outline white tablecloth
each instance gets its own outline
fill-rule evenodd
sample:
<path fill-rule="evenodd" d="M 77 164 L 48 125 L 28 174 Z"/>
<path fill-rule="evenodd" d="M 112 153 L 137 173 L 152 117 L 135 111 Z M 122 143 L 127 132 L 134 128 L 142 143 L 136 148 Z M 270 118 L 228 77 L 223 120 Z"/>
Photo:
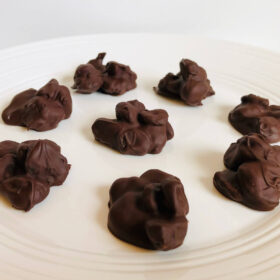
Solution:
<path fill-rule="evenodd" d="M 63 36 L 98 33 L 129 32 L 182 33 L 223 39 L 253 45 L 280 52 L 280 0 L 5 0 L 0 0 L 0 49 L 28 42 Z"/>

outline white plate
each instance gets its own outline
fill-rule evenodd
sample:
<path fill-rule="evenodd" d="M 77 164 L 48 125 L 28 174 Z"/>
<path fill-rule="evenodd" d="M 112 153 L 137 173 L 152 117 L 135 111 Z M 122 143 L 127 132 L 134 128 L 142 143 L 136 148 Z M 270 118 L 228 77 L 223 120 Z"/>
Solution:
<path fill-rule="evenodd" d="M 224 42 L 174 35 L 120 35 L 116 34 L 74 37 L 36 43 L 1 51 L 0 56 L 0 111 L 4 108 L 15 94 L 30 87 L 39 88 L 52 78 L 57 78 L 61 83 L 71 87 L 73 74 L 77 66 L 96 56 L 98 52 L 107 51 L 106 61 L 113 60 L 128 64 L 138 75 L 138 88 L 118 98 L 98 93 L 87 95 L 75 94 L 72 90 L 73 110 L 71 118 L 60 123 L 58 128 L 47 132 L 34 132 L 0 123 L 1 140 L 23 141 L 30 139 L 46 138 L 56 141 L 62 148 L 62 152 L 73 166 L 63 186 L 52 188 L 49 196 L 41 203 L 27 213 L 15 210 L 4 200 L 0 199 L 0 270 L 1 280 L 18 279 L 38 280 L 53 279 L 65 280 L 112 279 L 116 280 L 137 279 L 214 279 L 279 279 L 280 212 L 279 208 L 267 213 L 252 210 L 225 198 L 214 189 L 212 179 L 215 171 L 223 169 L 223 155 L 230 143 L 236 141 L 241 135 L 231 127 L 227 120 L 228 112 L 239 103 L 242 95 L 253 93 L 269 98 L 272 103 L 280 104 L 279 91 L 280 56 L 266 51 Z M 119 177 L 140 175 L 150 168 L 157 168 L 178 176 L 183 182 L 190 206 L 189 229 L 184 244 L 178 249 L 167 252 L 158 252 L 143 250 L 118 240 L 106 229 L 107 215 L 108 190 L 112 182 Z M 122 155 L 94 141 L 91 129 L 92 122 L 99 117 L 113 117 L 116 103 L 139 98 L 149 109 L 162 108 L 168 111 L 175 133 L 175 138 L 168 142 L 160 154 L 140 157 Z M 167 72 L 177 72 L 180 58 L 192 58 L 206 69 L 216 95 L 203 101 L 204 106 L 192 108 L 156 95 L 152 89 Z"/>

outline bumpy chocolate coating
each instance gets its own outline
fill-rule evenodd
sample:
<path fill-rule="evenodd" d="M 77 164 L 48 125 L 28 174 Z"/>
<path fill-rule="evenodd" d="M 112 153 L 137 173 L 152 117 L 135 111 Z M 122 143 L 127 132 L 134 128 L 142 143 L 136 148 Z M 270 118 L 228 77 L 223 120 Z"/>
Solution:
<path fill-rule="evenodd" d="M 25 175 L 21 176 L 17 176 L 11 177 L 1 182 L 0 187 L 0 191 L 11 203 L 13 207 L 19 210 L 29 211 L 35 205 L 39 203 L 45 199 L 49 193 L 50 188 L 49 185 L 43 183 L 31 177 Z"/>
<path fill-rule="evenodd" d="M 0 191 L 12 204 L 12 206 L 18 209 L 28 211 L 36 204 L 45 199 L 49 192 L 50 187 L 56 185 L 61 185 L 65 180 L 69 172 L 70 166 L 67 162 L 67 160 L 60 152 L 60 147 L 55 143 L 49 140 L 30 140 L 20 144 L 12 141 L 6 141 L 0 142 Z"/>
<path fill-rule="evenodd" d="M 197 106 L 202 105 L 201 101 L 207 97 L 216 94 L 213 90 L 207 77 L 206 71 L 196 63 L 188 59 L 182 59 L 180 63 L 180 72 L 176 75 L 169 73 L 162 79 L 160 81 L 157 88 L 155 89 L 158 94 L 164 96 L 176 99 L 182 100 L 186 105 L 193 106 Z"/>
<path fill-rule="evenodd" d="M 67 162 L 67 159 L 60 153 L 62 148 L 52 141 L 48 140 L 30 140 L 19 144 L 17 151 L 17 156 L 20 162 L 24 163 L 25 172 L 37 180 L 42 181 L 46 183 L 51 186 L 55 185 L 57 186 L 62 184 L 65 180 L 68 174 L 70 166 Z"/>
<path fill-rule="evenodd" d="M 168 121 L 168 113 L 164 110 L 160 109 L 152 110 L 146 110 L 144 104 L 136 100 L 132 100 L 134 101 L 122 102 L 116 105 L 116 115 L 117 119 L 113 119 L 100 118 L 95 121 L 92 126 L 92 131 L 96 140 L 118 151 L 123 154 L 138 155 L 144 155 L 148 153 L 155 154 L 160 153 L 167 140 L 170 140 L 174 135 L 173 129 Z"/>
<path fill-rule="evenodd" d="M 77 90 L 77 92 L 86 94 L 98 91 L 106 94 L 115 95 L 120 95 L 136 87 L 136 83 L 137 75 L 131 70 L 129 66 L 125 65 L 115 62 L 109 62 L 105 65 L 103 65 L 103 60 L 106 54 L 104 53 L 99 53 L 96 59 L 90 60 L 87 64 L 83 64 L 78 67 L 74 75 L 74 83 L 73 88 Z"/>
<path fill-rule="evenodd" d="M 153 169 L 146 172 L 139 177 L 122 178 L 115 181 L 110 189 L 109 213 L 108 218 L 108 228 L 115 236 L 122 240 L 140 247 L 156 250 L 168 250 L 173 249 L 179 246 L 183 243 L 188 227 L 188 222 L 185 216 L 189 210 L 188 202 L 184 192 L 184 188 L 180 180 L 176 177 L 161 171 Z"/>
<path fill-rule="evenodd" d="M 252 94 L 241 97 L 241 104 L 234 108 L 229 114 L 229 120 L 233 127 L 244 135 L 251 133 L 258 133 L 264 136 L 269 143 L 272 143 L 280 141 L 280 106 L 273 105 L 269 105 L 269 100 Z"/>
<path fill-rule="evenodd" d="M 232 143 L 231 145 L 224 155 L 224 164 L 229 169 L 221 172 L 216 172 L 214 176 L 214 184 L 217 190 L 230 199 L 236 201 L 256 210 L 267 211 L 271 210 L 279 204 L 280 194 L 280 146 L 270 146 L 269 144 L 263 136 L 259 134 L 250 134 L 239 139 L 236 143 Z"/>
<path fill-rule="evenodd" d="M 67 87 L 58 84 L 57 80 L 53 79 L 40 89 L 41 90 L 30 89 L 20 93 L 15 96 L 8 107 L 2 112 L 2 119 L 6 124 L 23 126 L 37 131 L 44 131 L 52 129 L 56 127 L 60 121 L 70 117 L 72 110 L 72 101 L 70 93 Z"/>

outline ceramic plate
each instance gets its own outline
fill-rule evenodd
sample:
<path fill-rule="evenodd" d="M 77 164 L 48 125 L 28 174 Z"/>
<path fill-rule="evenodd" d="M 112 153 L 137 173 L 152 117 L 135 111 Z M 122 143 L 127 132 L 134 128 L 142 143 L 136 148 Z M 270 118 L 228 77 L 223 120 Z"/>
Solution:
<path fill-rule="evenodd" d="M 20 127 L 6 125 L 0 120 L 0 140 L 12 140 L 20 142 L 31 139 L 50 139 L 62 146 L 62 152 L 73 166 L 63 186 L 52 188 L 48 197 L 27 213 L 13 209 L 4 199 L 0 199 L 0 271 L 1 279 L 43 280 L 48 279 L 66 280 L 112 279 L 116 280 L 185 279 L 200 280 L 213 279 L 279 279 L 280 271 L 280 213 L 279 208 L 269 212 L 255 211 L 225 198 L 213 187 L 212 179 L 215 172 L 223 169 L 223 155 L 227 148 L 241 136 L 227 121 L 228 112 L 239 103 L 242 95 L 253 93 L 270 99 L 271 103 L 280 104 L 280 55 L 250 47 L 224 42 L 178 35 L 130 35 L 108 34 L 67 38 L 35 43 L 0 51 L 0 106 L 1 112 L 15 94 L 28 88 L 39 88 L 53 78 L 70 88 L 73 83 L 73 75 L 77 66 L 95 57 L 98 52 L 108 52 L 105 61 L 113 60 L 129 65 L 138 75 L 138 88 L 118 97 L 95 93 L 88 95 L 76 94 L 72 89 L 73 111 L 71 118 L 61 122 L 56 129 L 45 132 L 28 131 Z M 107 229 L 108 199 L 108 190 L 113 181 L 119 177 L 138 176 L 150 168 L 157 168 L 180 177 L 190 204 L 189 229 L 183 246 L 167 252 L 157 252 L 140 249 L 116 239 Z M 94 141 L 91 129 L 92 122 L 99 117 L 114 118 L 114 109 L 118 102 L 137 99 L 144 103 L 148 109 L 162 108 L 168 111 L 176 136 L 166 144 L 161 154 L 138 157 L 122 155 Z M 206 69 L 216 95 L 203 101 L 203 106 L 193 108 L 157 95 L 151 90 L 167 72 L 177 72 L 181 58 L 191 58 Z"/>

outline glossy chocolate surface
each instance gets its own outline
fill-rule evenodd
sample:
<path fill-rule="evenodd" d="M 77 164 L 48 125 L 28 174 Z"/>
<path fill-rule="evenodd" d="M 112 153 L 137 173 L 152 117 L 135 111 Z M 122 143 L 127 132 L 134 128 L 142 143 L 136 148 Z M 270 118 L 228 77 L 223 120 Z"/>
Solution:
<path fill-rule="evenodd" d="M 38 91 L 34 89 L 29 89 L 16 95 L 12 100 L 9 106 L 2 112 L 2 118 L 5 123 L 11 125 L 16 125 L 26 127 L 33 130 L 40 131 L 45 131 L 50 130 L 56 127 L 60 121 L 70 117 L 72 110 L 72 101 L 70 93 L 67 87 L 58 84 L 57 80 L 53 79 Z"/>
<path fill-rule="evenodd" d="M 274 209 L 279 204 L 280 192 L 280 146 L 270 146 L 269 144 L 263 136 L 259 134 L 250 134 L 239 139 L 236 143 L 232 143 L 231 145 L 224 155 L 224 164 L 229 169 L 221 172 L 216 172 L 214 176 L 214 184 L 217 190 L 230 199 L 236 201 L 256 210 L 267 211 Z"/>
<path fill-rule="evenodd" d="M 98 91 L 106 94 L 115 95 L 119 95 L 123 94 L 128 91 L 136 88 L 136 83 L 137 75 L 131 70 L 129 66 L 112 61 L 107 63 L 106 65 L 103 65 L 103 60 L 106 54 L 107 53 L 99 53 L 96 59 L 90 60 L 87 64 L 83 64 L 78 67 L 75 72 L 74 77 L 74 83 L 73 88 L 77 90 L 78 93 L 82 93 L 86 94 Z"/>
<path fill-rule="evenodd" d="M 168 113 L 164 110 L 160 109 L 152 110 L 147 110 L 144 105 L 144 104 L 136 100 L 132 100 L 134 101 L 122 102 L 116 105 L 116 119 L 112 119 L 100 118 L 95 121 L 92 126 L 92 131 L 96 140 L 118 151 L 123 154 L 138 155 L 144 155 L 148 153 L 155 154 L 160 153 L 167 141 L 174 137 L 173 129 L 168 121 Z"/>
<path fill-rule="evenodd" d="M 241 104 L 234 108 L 229 114 L 229 120 L 233 127 L 237 130 L 244 135 L 251 133 L 258 133 L 264 136 L 269 143 L 272 143 L 280 141 L 280 106 L 274 105 L 269 105 L 269 100 L 252 94 L 241 97 Z"/>
<path fill-rule="evenodd" d="M 176 177 L 159 170 L 154 169 L 146 172 L 139 177 L 121 178 L 115 181 L 110 189 L 109 213 L 108 218 L 108 228 L 115 236 L 122 240 L 140 247 L 156 250 L 168 250 L 173 249 L 179 246 L 183 243 L 188 227 L 188 222 L 185 216 L 189 210 L 188 202 L 184 192 L 184 188 L 180 180 Z"/>
<path fill-rule="evenodd" d="M 20 210 L 28 211 L 36 204 L 45 199 L 49 192 L 50 187 L 55 185 L 57 186 L 62 184 L 65 180 L 69 172 L 70 166 L 67 162 L 67 160 L 60 152 L 60 147 L 55 143 L 49 140 L 31 140 L 20 143 L 9 141 L 0 142 L 0 193 L 4 196 L 11 202 L 12 206 Z"/>
<path fill-rule="evenodd" d="M 196 63 L 188 59 L 182 59 L 180 63 L 180 72 L 175 75 L 173 73 L 169 73 L 162 79 L 160 81 L 157 88 L 155 88 L 156 92 L 160 95 L 176 99 L 182 100 L 186 105 L 193 106 L 197 106 L 202 105 L 201 101 L 207 97 L 216 94 L 213 90 L 207 77 L 206 71 Z"/>

